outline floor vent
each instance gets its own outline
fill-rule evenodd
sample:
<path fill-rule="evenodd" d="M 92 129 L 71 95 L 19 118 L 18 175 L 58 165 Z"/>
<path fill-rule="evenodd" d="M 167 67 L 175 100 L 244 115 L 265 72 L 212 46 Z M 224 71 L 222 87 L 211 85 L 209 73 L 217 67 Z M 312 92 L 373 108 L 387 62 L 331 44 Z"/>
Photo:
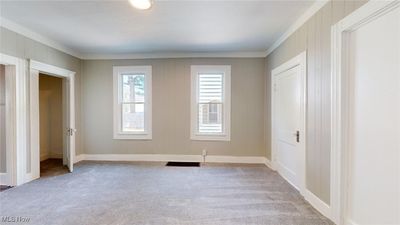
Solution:
<path fill-rule="evenodd" d="M 200 163 L 198 162 L 169 162 L 165 165 L 167 166 L 178 167 L 200 167 Z"/>

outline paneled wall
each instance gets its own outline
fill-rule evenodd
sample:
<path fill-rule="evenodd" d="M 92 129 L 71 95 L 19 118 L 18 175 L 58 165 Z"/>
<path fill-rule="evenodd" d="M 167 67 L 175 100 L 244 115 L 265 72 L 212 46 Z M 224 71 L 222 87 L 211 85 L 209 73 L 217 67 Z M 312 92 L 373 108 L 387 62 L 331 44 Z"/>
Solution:
<path fill-rule="evenodd" d="M 52 65 L 67 69 L 76 72 L 75 79 L 75 86 L 76 96 L 75 94 L 76 122 L 77 129 L 76 138 L 76 155 L 84 153 L 81 147 L 81 125 L 80 98 L 81 60 L 77 58 L 55 49 L 14 32 L 0 26 L 0 52 L 5 54 L 24 59 L 31 59 Z M 29 158 L 29 151 L 28 156 Z"/>
<path fill-rule="evenodd" d="M 330 203 L 330 109 L 330 68 L 331 26 L 364 4 L 367 1 L 330 1 L 266 58 L 266 71 L 267 75 L 266 82 L 266 93 L 267 107 L 270 106 L 270 94 L 271 70 L 294 57 L 303 51 L 307 51 L 307 84 L 308 88 L 307 99 L 307 128 L 306 187 L 313 193 L 328 204 Z M 270 117 L 270 111 L 267 110 L 266 128 L 267 138 L 267 146 L 271 146 L 270 133 L 271 133 L 270 126 L 271 122 Z M 267 157 L 270 158 L 270 147 L 267 153 Z"/>
<path fill-rule="evenodd" d="M 136 60 L 83 60 L 82 97 L 84 137 L 84 145 L 85 153 L 92 154 L 168 154 L 201 155 L 202 149 L 207 149 L 209 155 L 241 156 L 265 156 L 264 112 L 265 94 L 265 65 L 264 58 L 196 58 L 192 59 L 158 59 Z M 190 82 L 191 74 L 190 65 L 231 65 L 231 141 L 190 141 Z M 153 135 L 152 140 L 113 140 L 113 66 L 122 66 L 125 65 L 152 65 Z"/>

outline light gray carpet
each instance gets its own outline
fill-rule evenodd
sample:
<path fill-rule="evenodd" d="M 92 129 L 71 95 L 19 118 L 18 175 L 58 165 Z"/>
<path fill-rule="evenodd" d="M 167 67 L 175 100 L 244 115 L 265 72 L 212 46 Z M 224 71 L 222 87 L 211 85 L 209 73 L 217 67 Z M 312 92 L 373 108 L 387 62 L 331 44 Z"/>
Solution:
<path fill-rule="evenodd" d="M 29 222 L 20 224 L 56 225 L 60 224 L 77 225 L 151 224 L 164 225 L 168 224 L 187 225 L 213 224 L 218 225 L 232 224 L 236 225 L 251 224 L 292 225 L 327 225 L 332 223 L 320 214 L 307 203 L 303 199 L 295 190 L 276 173 L 262 165 L 235 165 L 209 164 L 199 168 L 164 167 L 162 163 L 122 163 L 100 162 L 83 162 L 76 164 L 74 173 L 42 178 L 21 186 L 9 189 L 0 193 L 0 216 L 18 217 L 18 216 L 30 218 Z M 0 224 L 12 224 L 2 222 L 0 217 Z"/>

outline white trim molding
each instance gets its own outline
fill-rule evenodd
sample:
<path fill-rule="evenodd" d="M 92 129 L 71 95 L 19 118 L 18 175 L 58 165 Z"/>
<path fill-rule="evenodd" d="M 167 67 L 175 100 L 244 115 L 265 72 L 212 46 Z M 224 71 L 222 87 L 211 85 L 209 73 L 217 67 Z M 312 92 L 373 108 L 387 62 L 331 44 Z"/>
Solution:
<path fill-rule="evenodd" d="M 299 67 L 300 75 L 300 101 L 300 116 L 299 133 L 300 137 L 299 142 L 299 146 L 300 152 L 298 157 L 300 161 L 299 170 L 301 171 L 297 171 L 299 176 L 299 182 L 298 187 L 301 194 L 304 195 L 306 187 L 306 124 L 307 88 L 306 82 L 307 74 L 307 55 L 306 50 L 295 57 L 283 64 L 279 66 L 271 71 L 271 120 L 272 124 L 271 133 L 271 165 L 274 170 L 278 170 L 276 159 L 275 126 L 275 120 L 276 122 L 274 110 L 275 106 L 275 89 L 276 77 L 283 72 L 287 71 L 296 67 Z"/>
<path fill-rule="evenodd" d="M 0 17 L 0 27 L 2 27 L 19 34 L 48 46 L 68 54 L 81 59 L 82 55 L 80 53 L 67 47 L 60 43 L 44 36 L 37 33 L 27 28 L 7 19 L 2 17 Z"/>
<path fill-rule="evenodd" d="M 176 58 L 263 58 L 266 56 L 264 51 L 245 52 L 245 51 L 236 51 L 234 52 L 184 52 L 186 53 L 180 52 L 152 53 L 147 53 L 125 54 L 83 54 L 81 59 L 88 60 L 99 60 L 122 59 L 153 59 Z"/>
<path fill-rule="evenodd" d="M 190 136 L 191 140 L 198 141 L 230 141 L 231 135 L 231 65 L 191 65 L 191 114 L 190 127 L 191 125 Z M 199 103 L 200 105 L 199 96 L 199 89 L 200 84 L 199 77 L 205 74 L 222 74 L 222 101 L 217 103 L 222 104 L 222 116 L 221 120 L 222 126 L 222 131 L 213 133 L 211 132 L 206 133 L 200 131 L 200 122 L 199 115 L 201 115 L 199 111 Z"/>
<path fill-rule="evenodd" d="M 26 80 L 27 76 L 26 65 L 26 60 L 0 53 L 0 64 L 6 65 L 6 102 L 7 100 L 6 109 L 6 126 L 7 132 L 6 136 L 7 142 L 7 159 L 6 173 L 1 175 L 1 184 L 9 185 L 12 186 L 21 184 L 24 182 L 24 178 L 26 174 L 26 160 L 27 138 L 26 134 L 27 124 L 27 119 L 26 109 L 27 105 L 26 92 Z"/>
<path fill-rule="evenodd" d="M 269 169 L 270 167 L 270 169 L 275 171 L 275 170 L 272 166 L 272 164 L 270 160 L 271 159 L 269 159 L 265 157 L 265 162 L 264 163 Z"/>
<path fill-rule="evenodd" d="M 40 160 L 39 115 L 39 73 L 47 74 L 48 75 L 63 78 L 63 128 L 64 132 L 68 132 L 68 138 L 64 136 L 63 141 L 64 151 L 63 155 L 66 159 L 62 161 L 68 161 L 68 168 L 72 173 L 75 153 L 75 135 L 76 131 L 75 126 L 75 91 L 74 87 L 75 81 L 75 72 L 69 70 L 33 60 L 29 60 L 29 106 L 29 133 L 30 165 L 31 165 L 30 172 L 24 182 L 28 182 L 32 180 L 40 177 Z M 70 152 L 66 152 L 68 148 Z"/>
<path fill-rule="evenodd" d="M 49 74 L 50 75 L 63 78 L 64 77 L 69 77 L 76 73 L 75 72 L 62 68 L 61 68 L 51 65 L 33 60 L 30 60 L 30 68 L 33 69 L 40 71 L 41 71 L 41 73 Z"/>
<path fill-rule="evenodd" d="M 331 0 L 318 0 L 300 17 L 287 29 L 285 33 L 272 44 L 267 50 L 264 56 L 266 57 L 270 54 L 277 48 L 287 39 L 297 30 L 304 24 L 315 14 L 327 3 Z"/>
<path fill-rule="evenodd" d="M 347 213 L 348 192 L 350 151 L 348 147 L 349 140 L 347 140 L 349 127 L 348 119 L 348 115 L 350 111 L 348 104 L 349 86 L 348 88 L 349 77 L 347 73 L 348 69 L 348 57 L 349 53 L 347 44 L 348 42 L 349 33 L 399 7 L 400 7 L 400 1 L 370 1 L 349 15 L 332 27 L 331 38 L 332 42 L 331 47 L 332 50 L 331 55 L 332 64 L 331 83 L 332 96 L 331 103 L 331 141 L 331 190 L 330 197 L 331 201 L 332 219 L 336 224 L 340 225 L 349 224 Z"/>
<path fill-rule="evenodd" d="M 306 189 L 304 194 L 305 200 L 309 202 L 314 208 L 318 210 L 321 214 L 330 219 L 332 218 L 332 212 L 330 206 L 323 201 L 311 192 L 310 190 Z"/>
<path fill-rule="evenodd" d="M 75 156 L 74 160 L 75 158 L 74 163 L 77 163 L 81 161 L 85 160 L 86 154 L 78 154 L 80 155 L 75 155 Z"/>
<path fill-rule="evenodd" d="M 76 161 L 77 162 L 86 160 L 91 161 L 132 161 L 155 162 L 166 162 L 170 161 L 185 162 L 194 162 L 217 163 L 232 163 L 255 164 L 265 164 L 266 158 L 261 156 L 227 156 L 207 155 L 204 162 L 202 155 L 187 155 L 165 154 L 80 154 L 75 157 Z"/>
<path fill-rule="evenodd" d="M 113 139 L 124 139 L 147 140 L 152 140 L 152 66 L 148 65 L 143 66 L 114 66 L 113 69 Z M 144 127 L 143 131 L 123 131 L 123 108 L 124 100 L 123 93 L 123 75 L 135 75 L 139 74 L 144 76 L 144 101 L 140 103 L 144 104 Z M 127 104 L 135 104 L 139 102 L 128 102 Z"/>

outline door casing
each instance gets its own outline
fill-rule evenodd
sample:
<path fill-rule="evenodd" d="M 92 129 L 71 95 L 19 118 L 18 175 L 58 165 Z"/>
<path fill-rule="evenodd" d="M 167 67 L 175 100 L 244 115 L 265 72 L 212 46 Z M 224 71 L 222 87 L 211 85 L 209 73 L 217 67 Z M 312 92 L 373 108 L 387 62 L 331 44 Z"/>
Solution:
<path fill-rule="evenodd" d="M 332 94 L 331 123 L 331 191 L 330 195 L 332 219 L 336 224 L 341 225 L 347 224 L 348 203 L 349 167 L 349 162 L 351 152 L 349 148 L 349 140 L 347 140 L 349 129 L 348 115 L 350 115 L 350 108 L 348 104 L 348 98 L 350 91 L 348 86 L 349 82 L 349 64 L 348 59 L 350 52 L 348 46 L 349 33 L 399 7 L 400 7 L 400 1 L 370 1 L 333 26 L 331 37 L 332 42 L 331 49 L 332 70 L 331 85 Z"/>
<path fill-rule="evenodd" d="M 0 173 L 0 184 L 4 185 L 15 186 L 24 183 L 26 172 L 26 148 L 27 144 L 26 139 L 26 94 L 25 86 L 26 80 L 26 60 L 0 53 L 0 63 L 6 67 L 5 75 L 6 89 L 6 131 L 7 129 L 6 138 L 7 149 L 6 152 L 6 173 Z"/>
<path fill-rule="evenodd" d="M 36 61 L 30 59 L 30 75 L 29 79 L 30 87 L 30 133 L 31 173 L 28 181 L 36 179 L 40 177 L 40 163 L 39 122 L 39 106 L 38 101 L 39 82 L 38 78 L 40 73 L 61 78 L 63 78 L 63 122 L 64 146 L 68 145 L 70 153 L 67 157 L 64 149 L 64 158 L 68 157 L 70 171 L 72 172 L 75 155 L 75 102 L 74 104 L 75 96 L 74 82 L 75 78 L 75 72 Z M 69 132 L 71 134 L 68 141 L 70 143 L 66 143 L 65 132 Z"/>

